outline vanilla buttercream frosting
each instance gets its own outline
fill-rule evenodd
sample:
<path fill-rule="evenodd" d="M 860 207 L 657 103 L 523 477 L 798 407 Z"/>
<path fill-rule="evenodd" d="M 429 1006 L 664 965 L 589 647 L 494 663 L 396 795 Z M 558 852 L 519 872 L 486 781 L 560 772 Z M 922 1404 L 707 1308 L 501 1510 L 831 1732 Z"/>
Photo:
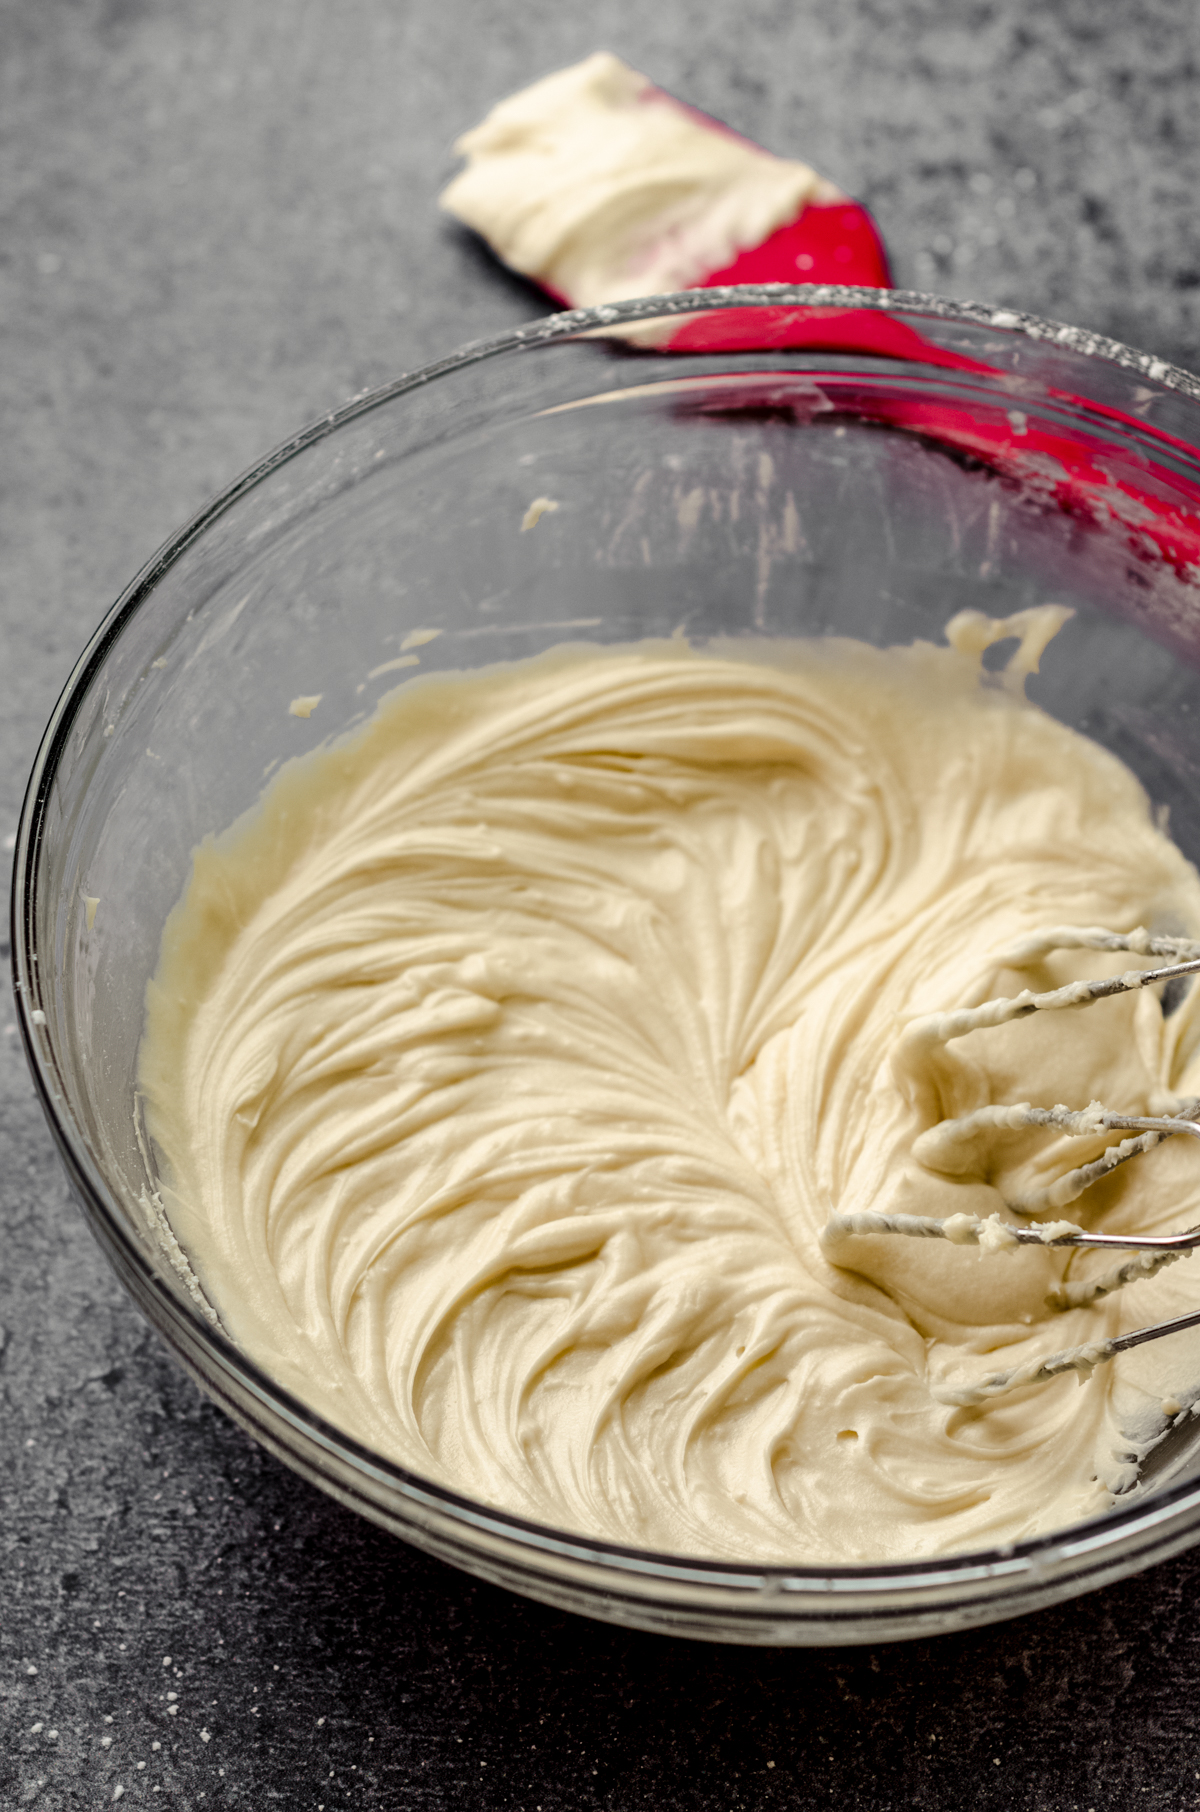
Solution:
<path fill-rule="evenodd" d="M 913 1067 L 893 1061 L 905 1027 L 921 1015 L 1130 967 L 1131 958 L 1038 946 L 1047 924 L 1200 932 L 1200 882 L 1119 760 L 1025 701 L 1020 682 L 1065 614 L 1027 613 L 998 628 L 973 615 L 952 626 L 951 645 L 882 650 L 845 640 L 566 649 L 483 673 L 408 682 L 361 729 L 284 768 L 250 815 L 199 848 L 149 991 L 139 1077 L 171 1227 L 224 1327 L 269 1374 L 366 1446 L 471 1497 L 550 1525 L 649 1549 L 797 1565 L 899 1560 L 1012 1541 L 1099 1511 L 1135 1479 L 1140 1439 L 1197 1394 L 1200 1352 L 1188 1337 L 975 1407 L 947 1407 L 933 1389 L 1194 1307 L 1197 1282 L 1187 1261 L 1086 1307 L 1050 1307 L 1051 1290 L 1086 1273 L 1094 1255 L 992 1240 L 993 1251 L 871 1234 L 825 1250 L 820 1233 L 835 1215 L 1014 1217 L 1010 1205 L 1106 1146 L 988 1117 L 950 1175 L 920 1163 L 913 1146 L 940 1121 L 1011 1101 L 1164 1113 L 1198 1089 L 1193 995 L 1167 1015 L 1153 990 L 969 1033 Z M 1158 1232 L 1200 1221 L 1200 1153 L 1174 1138 L 1103 1178 L 1070 1209 L 1081 1226 Z M 1006 683 L 982 672 L 980 653 L 1004 629 L 1020 643 Z"/>
<path fill-rule="evenodd" d="M 676 100 L 611 53 L 599 52 L 503 100 L 454 147 L 468 162 L 439 198 L 443 208 L 484 236 L 504 262 L 578 307 L 691 288 L 798 216 L 807 203 L 844 199 L 839 190 L 804 163 L 775 156 Z"/>

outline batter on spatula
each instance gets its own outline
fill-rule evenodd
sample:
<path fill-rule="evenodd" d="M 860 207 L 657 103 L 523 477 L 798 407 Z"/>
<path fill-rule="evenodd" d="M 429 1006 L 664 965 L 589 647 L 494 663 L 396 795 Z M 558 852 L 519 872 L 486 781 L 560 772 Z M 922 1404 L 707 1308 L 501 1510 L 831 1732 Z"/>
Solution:
<path fill-rule="evenodd" d="M 1003 626 L 1019 643 L 1007 680 L 982 672 L 980 618 L 952 624 L 952 645 L 880 650 L 846 640 L 564 649 L 522 664 L 403 686 L 351 737 L 285 767 L 252 813 L 199 850 L 150 989 L 140 1074 L 171 1227 L 227 1330 L 278 1381 L 368 1446 L 468 1495 L 545 1523 L 648 1548 L 764 1562 L 843 1564 L 933 1555 L 1018 1539 L 1102 1510 L 1133 1477 L 1138 1450 L 1126 1436 L 1200 1374 L 1200 1348 L 1188 1334 L 1100 1368 L 1082 1388 L 1066 1377 L 968 1409 L 938 1402 L 932 1390 L 950 1374 L 1011 1364 L 1196 1305 L 1200 1274 L 1188 1260 L 1087 1307 L 1050 1308 L 1047 1293 L 1085 1271 L 1090 1255 L 1032 1246 L 986 1258 L 943 1240 L 856 1239 L 852 1269 L 827 1257 L 819 1235 L 835 1213 L 991 1216 L 1105 1147 L 1043 1127 L 997 1130 L 955 1176 L 929 1169 L 912 1150 L 931 1125 L 991 1103 L 1119 1103 L 1126 1113 L 1162 1113 L 1200 1090 L 1195 992 L 1166 1017 L 1153 990 L 1120 996 L 1084 1016 L 1050 1012 L 958 1040 L 955 1065 L 901 1083 L 892 1062 L 906 1027 L 922 1014 L 1130 966 L 1132 957 L 1055 950 L 1008 974 L 997 961 L 1050 924 L 1200 934 L 1200 879 L 1155 821 L 1139 782 L 1111 755 L 1024 701 L 1020 680 L 1065 614 L 1032 611 Z M 1174 1138 L 1095 1184 L 1069 1210 L 1078 1225 L 1166 1230 L 1200 1220 L 1200 1153 Z"/>
<path fill-rule="evenodd" d="M 887 286 L 891 279 L 882 242 L 869 213 L 804 162 L 778 157 L 667 93 L 612 54 L 600 52 L 503 100 L 455 145 L 468 163 L 442 194 L 441 207 L 483 236 L 500 259 L 572 308 L 724 284 L 823 283 Z M 678 322 L 651 338 L 671 340 Z"/>

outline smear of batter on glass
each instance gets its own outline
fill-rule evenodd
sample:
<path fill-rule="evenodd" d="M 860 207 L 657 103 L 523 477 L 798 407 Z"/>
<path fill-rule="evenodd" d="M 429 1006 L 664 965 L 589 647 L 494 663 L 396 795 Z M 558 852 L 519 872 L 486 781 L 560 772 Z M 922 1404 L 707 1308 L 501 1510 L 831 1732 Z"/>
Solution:
<path fill-rule="evenodd" d="M 1017 1100 L 1154 1113 L 1199 1090 L 1195 993 L 1167 1018 L 1151 990 L 970 1034 L 915 1087 L 892 1072 L 897 1040 L 913 1017 L 1129 965 L 1131 957 L 1060 951 L 1007 971 L 999 957 L 1048 924 L 1200 932 L 1200 880 L 1155 822 L 1140 784 L 1110 753 L 1026 703 L 1020 683 L 1065 613 L 1029 612 L 1001 626 L 1020 643 L 1006 683 L 980 669 L 994 626 L 974 612 L 951 626 L 951 646 L 880 650 L 847 640 L 563 649 L 515 666 L 406 684 L 352 737 L 286 765 L 249 816 L 199 849 L 149 993 L 140 1077 L 172 1227 L 228 1331 L 266 1370 L 345 1431 L 429 1478 L 541 1522 L 649 1548 L 765 1562 L 843 1564 L 955 1552 L 1050 1530 L 1105 1507 L 1136 1475 L 1137 1439 L 1200 1384 L 1200 1347 L 1186 1336 L 1101 1367 L 1082 1389 L 1067 1378 L 967 1410 L 937 1403 L 930 1383 L 1094 1340 L 1190 1307 L 1198 1282 L 1186 1262 L 1087 1308 L 1048 1307 L 1051 1288 L 1086 1271 L 1090 1255 L 1029 1245 L 994 1257 L 955 1243 L 864 1236 L 834 1265 L 818 1237 L 834 1213 L 993 1216 L 1106 1144 L 988 1125 L 952 1177 L 919 1163 L 913 1144 L 937 1119 Z M 1095 1184 L 1070 1210 L 1079 1225 L 1161 1231 L 1200 1219 L 1197 1155 L 1173 1140 Z"/>

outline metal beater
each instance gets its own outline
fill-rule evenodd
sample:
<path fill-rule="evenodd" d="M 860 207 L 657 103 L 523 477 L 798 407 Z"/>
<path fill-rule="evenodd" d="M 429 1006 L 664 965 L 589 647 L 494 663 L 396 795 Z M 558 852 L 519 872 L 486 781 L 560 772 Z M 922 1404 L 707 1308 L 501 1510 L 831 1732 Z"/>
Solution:
<path fill-rule="evenodd" d="M 921 1017 L 905 1028 L 894 1058 L 896 1069 L 917 1071 L 932 1050 L 974 1030 L 1002 1025 L 1038 1012 L 1090 1006 L 1096 1001 L 1200 973 L 1200 943 L 1175 937 L 1061 926 L 1032 935 L 998 961 L 1018 968 L 1058 950 L 1091 949 L 1170 959 L 1168 966 L 1128 971 L 1118 977 L 1078 981 L 1039 995 L 1027 990 L 973 1007 Z M 821 1233 L 822 1243 L 833 1262 L 847 1263 L 846 1245 L 858 1236 L 882 1233 L 939 1239 L 996 1250 L 1028 1244 L 1109 1249 L 1138 1254 L 1091 1283 L 1061 1285 L 1050 1298 L 1056 1308 L 1082 1306 L 1155 1271 L 1200 1246 L 1200 1226 L 1164 1236 L 1091 1233 L 1064 1221 L 1014 1227 L 996 1215 L 983 1219 L 962 1213 L 945 1218 L 867 1212 L 833 1216 Z M 1174 1113 L 1160 1117 L 1121 1115 L 1094 1101 L 1086 1109 L 1036 1108 L 1027 1103 L 985 1107 L 958 1119 L 942 1119 L 914 1141 L 913 1156 L 932 1170 L 955 1172 L 955 1147 L 962 1148 L 982 1129 L 1053 1128 L 1068 1135 L 1093 1138 L 1110 1129 L 1134 1135 L 1106 1149 L 1099 1158 L 1063 1175 L 1054 1184 L 1005 1203 L 1013 1211 L 1027 1215 L 1063 1208 L 1097 1180 L 1169 1137 L 1180 1133 L 1200 1139 L 1200 1100 L 1187 1100 Z M 1200 1324 L 1199 1311 L 1102 1341 L 1070 1348 L 986 1377 L 974 1386 L 934 1386 L 933 1395 L 946 1405 L 977 1406 L 1018 1387 L 1073 1370 L 1083 1376 L 1122 1351 Z"/>

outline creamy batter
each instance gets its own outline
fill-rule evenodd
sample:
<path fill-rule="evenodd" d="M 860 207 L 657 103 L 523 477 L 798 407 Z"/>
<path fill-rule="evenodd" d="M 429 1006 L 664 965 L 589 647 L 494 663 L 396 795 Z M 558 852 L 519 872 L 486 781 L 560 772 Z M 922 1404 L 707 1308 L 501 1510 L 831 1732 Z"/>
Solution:
<path fill-rule="evenodd" d="M 469 162 L 441 196 L 441 206 L 484 236 L 504 261 L 578 307 L 689 288 L 730 265 L 740 252 L 758 245 L 810 203 L 842 199 L 840 191 L 804 163 L 776 157 L 678 102 L 610 53 L 598 53 L 498 103 L 480 125 L 461 137 L 455 147 Z"/>
<path fill-rule="evenodd" d="M 284 768 L 249 817 L 200 849 L 150 989 L 140 1077 L 172 1227 L 227 1330 L 277 1380 L 367 1445 L 472 1497 L 546 1523 L 648 1548 L 804 1565 L 903 1559 L 1010 1541 L 1099 1511 L 1134 1480 L 1139 1444 L 1197 1393 L 1200 1350 L 1188 1335 L 1099 1368 L 964 1409 L 937 1401 L 932 1389 L 1180 1312 L 1200 1285 L 1187 1261 L 1088 1307 L 1050 1308 L 1048 1291 L 1086 1276 L 1094 1254 L 866 1235 L 826 1253 L 819 1236 L 833 1215 L 998 1216 L 1112 1142 L 988 1122 L 948 1175 L 912 1151 L 941 1119 L 1012 1101 L 1158 1114 L 1199 1093 L 1194 995 L 1167 1017 L 1152 990 L 976 1032 L 894 1066 L 904 1027 L 918 1016 L 1129 967 L 1137 958 L 1068 950 L 1038 955 L 1037 931 L 1051 924 L 1200 932 L 1200 881 L 1154 820 L 1139 783 L 1114 757 L 1024 702 L 1020 684 L 1065 613 L 1030 612 L 999 627 L 971 614 L 950 627 L 953 645 L 882 651 L 848 641 L 562 650 L 524 664 L 401 687 L 354 736 Z M 1200 1221 L 1200 1153 L 1175 1138 L 1107 1175 L 1070 1208 L 1076 1224 L 1158 1232 Z M 980 650 L 1004 631 L 1021 639 L 1007 677 L 982 674 Z"/>

